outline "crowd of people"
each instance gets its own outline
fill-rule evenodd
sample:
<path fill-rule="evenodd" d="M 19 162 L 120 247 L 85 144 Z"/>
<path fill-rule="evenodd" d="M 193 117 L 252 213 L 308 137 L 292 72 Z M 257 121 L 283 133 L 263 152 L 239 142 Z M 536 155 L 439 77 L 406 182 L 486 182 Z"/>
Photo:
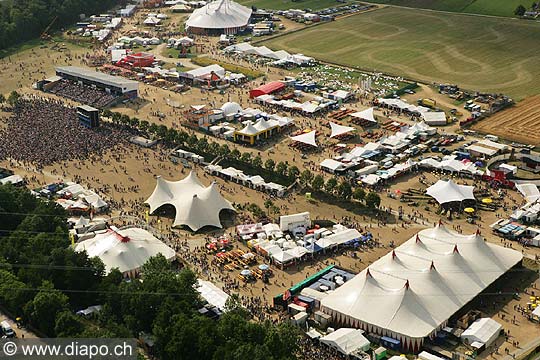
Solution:
<path fill-rule="evenodd" d="M 66 98 L 99 108 L 103 108 L 113 102 L 117 97 L 102 90 L 85 85 L 81 85 L 68 80 L 60 80 L 49 89 L 50 92 Z"/>
<path fill-rule="evenodd" d="M 77 117 L 76 109 L 68 107 L 61 101 L 48 99 L 35 96 L 31 97 L 20 98 L 15 106 L 11 115 L 7 120 L 6 125 L 0 132 L 0 159 L 9 159 L 34 164 L 41 167 L 63 160 L 85 159 L 93 153 L 98 154 L 119 144 L 126 143 L 130 135 L 128 131 L 112 128 L 105 128 L 89 129 L 80 124 Z"/>

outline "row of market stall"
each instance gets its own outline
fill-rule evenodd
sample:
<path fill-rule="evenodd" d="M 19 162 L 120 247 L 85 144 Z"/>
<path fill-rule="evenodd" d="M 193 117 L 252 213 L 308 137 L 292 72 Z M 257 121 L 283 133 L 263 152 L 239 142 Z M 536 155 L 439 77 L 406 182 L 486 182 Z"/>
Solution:
<path fill-rule="evenodd" d="M 227 53 L 235 53 L 244 56 L 253 55 L 253 56 L 265 58 L 271 60 L 271 64 L 276 65 L 305 66 L 309 66 L 315 64 L 315 59 L 301 54 L 291 54 L 283 50 L 274 51 L 264 46 L 256 47 L 246 42 L 236 44 L 226 47 L 223 51 Z"/>

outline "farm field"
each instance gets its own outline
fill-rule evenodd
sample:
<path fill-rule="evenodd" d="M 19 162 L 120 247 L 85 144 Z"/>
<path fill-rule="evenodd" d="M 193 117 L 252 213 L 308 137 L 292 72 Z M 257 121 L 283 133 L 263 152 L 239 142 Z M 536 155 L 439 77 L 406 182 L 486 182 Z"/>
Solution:
<path fill-rule="evenodd" d="M 325 61 L 398 75 L 428 82 L 444 82 L 455 83 L 466 89 L 505 93 L 518 100 L 540 92 L 540 84 L 537 80 L 540 76 L 540 59 L 537 55 L 540 23 L 456 14 L 440 13 L 423 10 L 387 7 L 308 28 L 263 42 L 267 46 L 275 50 L 282 49 L 292 52 L 299 52 Z"/>
<path fill-rule="evenodd" d="M 499 16 L 514 17 L 514 11 L 518 5 L 522 4 L 527 7 L 531 4 L 525 3 L 521 0 L 369 0 L 369 2 L 416 8 L 455 12 L 471 13 L 478 14 Z"/>
<path fill-rule="evenodd" d="M 340 3 L 335 0 L 301 0 L 297 1 L 287 0 L 238 0 L 237 2 L 243 5 L 248 6 L 254 6 L 258 8 L 263 8 L 279 10 L 293 9 L 303 9 L 308 8 L 314 10 L 318 10 L 330 7 L 335 7 L 344 5 L 347 3 L 351 3 L 351 1 L 347 1 L 344 3 Z"/>
<path fill-rule="evenodd" d="M 540 146 L 540 114 L 540 94 L 526 99 L 511 108 L 506 109 L 490 117 L 479 122 L 472 127 L 474 130 L 499 136 L 503 138 L 534 145 Z"/>

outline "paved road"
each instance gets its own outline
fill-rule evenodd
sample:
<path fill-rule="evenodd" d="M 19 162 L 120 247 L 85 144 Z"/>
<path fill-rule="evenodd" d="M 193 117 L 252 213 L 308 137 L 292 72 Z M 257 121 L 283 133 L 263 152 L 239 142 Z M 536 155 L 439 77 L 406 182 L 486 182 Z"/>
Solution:
<path fill-rule="evenodd" d="M 4 313 L 0 312 L 0 322 L 6 320 L 7 320 L 15 332 L 18 338 L 22 338 L 24 334 L 24 338 L 36 338 L 38 337 L 34 334 L 25 329 L 23 329 L 17 328 L 16 322 L 7 317 Z"/>

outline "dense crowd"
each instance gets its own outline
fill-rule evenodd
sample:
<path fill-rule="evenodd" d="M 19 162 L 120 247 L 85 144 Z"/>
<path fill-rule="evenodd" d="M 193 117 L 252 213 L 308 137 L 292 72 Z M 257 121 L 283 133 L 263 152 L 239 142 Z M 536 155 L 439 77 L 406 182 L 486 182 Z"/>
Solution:
<path fill-rule="evenodd" d="M 7 121 L 7 126 L 0 131 L 0 158 L 32 163 L 40 167 L 64 160 L 84 159 L 93 153 L 99 153 L 116 145 L 127 142 L 129 137 L 129 131 L 110 128 L 88 129 L 79 123 L 75 109 L 65 106 L 63 102 L 36 97 L 19 99 L 11 116 Z"/>
<path fill-rule="evenodd" d="M 102 90 L 90 87 L 91 86 L 82 85 L 66 80 L 60 80 L 49 89 L 50 92 L 70 99 L 76 101 L 99 108 L 107 106 L 117 98 L 113 95 L 109 94 Z"/>

